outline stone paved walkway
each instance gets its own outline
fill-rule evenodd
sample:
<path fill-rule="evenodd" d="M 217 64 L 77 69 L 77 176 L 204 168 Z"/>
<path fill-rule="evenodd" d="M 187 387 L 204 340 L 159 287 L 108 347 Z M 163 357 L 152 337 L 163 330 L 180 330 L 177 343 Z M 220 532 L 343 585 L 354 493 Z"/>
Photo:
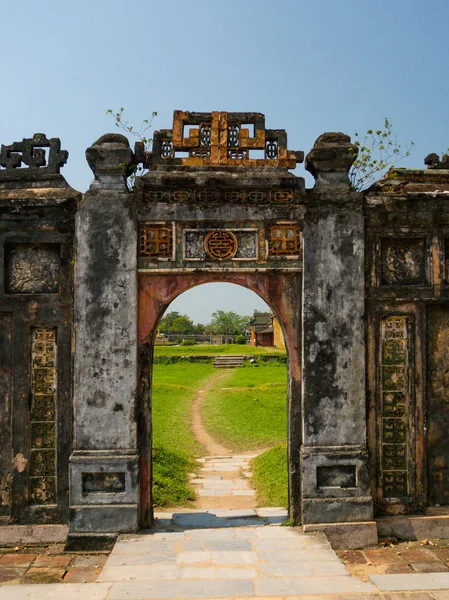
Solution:
<path fill-rule="evenodd" d="M 324 536 L 306 535 L 298 529 L 269 524 L 270 520 L 285 518 L 283 511 L 259 518 L 252 513 L 244 515 L 244 511 L 217 511 L 206 513 L 187 513 L 173 515 L 169 530 L 138 536 L 122 536 L 115 546 L 97 581 L 112 584 L 107 600 L 143 600 L 147 598 L 204 598 L 276 596 L 306 594 L 375 592 L 376 588 L 372 585 L 351 577 Z M 184 529 L 201 524 L 210 524 L 206 528 Z"/>
<path fill-rule="evenodd" d="M 249 480 L 252 474 L 250 468 L 250 461 L 260 453 L 249 453 L 241 455 L 210 456 L 196 460 L 201 464 L 198 474 L 191 473 L 190 478 L 191 484 L 195 487 L 197 496 L 194 507 L 201 508 L 248 508 L 256 506 L 256 495 L 254 490 L 249 484 Z"/>
<path fill-rule="evenodd" d="M 368 583 L 351 576 L 322 534 L 305 534 L 298 528 L 285 527 L 278 524 L 286 517 L 282 509 L 248 509 L 230 510 L 218 509 L 205 512 L 161 514 L 157 529 L 150 532 L 120 537 L 95 583 L 38 585 L 0 585 L 0 600 L 114 600 L 211 599 L 316 600 L 449 600 L 449 573 L 421 573 L 371 576 Z"/>

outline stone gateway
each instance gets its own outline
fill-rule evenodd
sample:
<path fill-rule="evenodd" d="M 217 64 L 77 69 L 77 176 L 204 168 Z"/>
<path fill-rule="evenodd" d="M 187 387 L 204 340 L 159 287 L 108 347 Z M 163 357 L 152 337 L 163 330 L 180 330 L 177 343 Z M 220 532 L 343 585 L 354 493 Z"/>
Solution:
<path fill-rule="evenodd" d="M 449 505 L 449 447 L 445 437 L 449 422 L 449 165 L 433 154 L 426 158 L 427 170 L 391 169 L 385 178 L 361 194 L 350 186 L 348 174 L 355 157 L 350 138 L 342 133 L 323 133 L 305 159 L 305 167 L 317 180 L 313 189 L 306 189 L 304 179 L 289 172 L 304 160 L 304 153 L 288 150 L 286 131 L 266 128 L 262 113 L 198 113 L 175 111 L 172 128 L 155 132 L 151 154 L 137 143 L 133 153 L 125 136 L 105 134 L 85 152 L 95 179 L 84 196 L 71 188 L 59 171 L 69 157 L 57 139 L 38 134 L 0 149 L 0 520 L 1 524 L 68 524 L 71 542 L 143 529 L 152 524 L 151 410 L 153 345 L 158 322 L 170 302 L 185 290 L 206 282 L 230 282 L 252 289 L 268 303 L 283 329 L 288 359 L 288 468 L 290 517 L 307 530 L 335 528 L 372 544 L 378 535 L 374 517 L 388 516 L 391 528 L 401 515 L 428 513 Z M 139 163 L 147 169 L 129 193 L 125 176 Z"/>

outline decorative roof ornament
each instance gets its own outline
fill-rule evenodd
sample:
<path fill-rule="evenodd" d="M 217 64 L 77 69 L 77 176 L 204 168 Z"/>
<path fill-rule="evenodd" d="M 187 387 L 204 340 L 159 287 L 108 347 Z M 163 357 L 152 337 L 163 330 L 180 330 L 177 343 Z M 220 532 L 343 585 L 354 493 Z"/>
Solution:
<path fill-rule="evenodd" d="M 260 113 L 237 113 L 219 112 L 203 113 L 174 111 L 173 128 L 154 132 L 152 153 L 148 158 L 149 167 L 165 166 L 198 167 L 208 166 L 219 167 L 272 167 L 293 169 L 305 158 L 302 151 L 295 152 L 287 149 L 287 135 L 284 129 L 265 129 L 265 116 Z M 136 143 L 135 155 L 143 162 L 144 154 L 142 144 Z"/>
<path fill-rule="evenodd" d="M 445 169 L 445 170 L 449 169 L 449 154 L 443 154 L 441 161 L 439 155 L 435 153 L 431 153 L 425 157 L 424 162 L 428 169 Z"/>
<path fill-rule="evenodd" d="M 45 134 L 39 133 L 35 133 L 32 138 L 25 138 L 20 142 L 15 142 L 10 145 L 1 145 L 0 152 L 0 167 L 0 179 L 9 179 L 13 178 L 28 179 L 40 178 L 61 173 L 60 170 L 66 163 L 68 158 L 68 152 L 65 150 L 61 150 L 61 143 L 59 138 L 52 138 L 48 139 Z M 48 148 L 48 158 L 46 150 Z"/>

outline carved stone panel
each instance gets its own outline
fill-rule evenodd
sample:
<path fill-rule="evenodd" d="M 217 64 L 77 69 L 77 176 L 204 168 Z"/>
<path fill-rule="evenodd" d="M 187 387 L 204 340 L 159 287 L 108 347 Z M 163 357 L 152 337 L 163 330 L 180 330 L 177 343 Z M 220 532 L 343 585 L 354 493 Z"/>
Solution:
<path fill-rule="evenodd" d="M 381 481 L 382 497 L 387 500 L 400 498 L 404 499 L 409 495 L 408 448 L 409 437 L 408 422 L 410 401 L 409 386 L 409 349 L 408 316 L 395 316 L 384 317 L 381 322 L 381 363 L 380 367 L 381 389 L 379 429 L 380 427 L 380 453 Z"/>
<path fill-rule="evenodd" d="M 333 466 L 317 466 L 317 487 L 320 488 L 327 487 L 354 488 L 357 486 L 356 469 L 356 465 L 337 465 Z"/>
<path fill-rule="evenodd" d="M 384 285 L 425 285 L 426 281 L 426 242 L 424 238 L 384 238 L 381 242 L 381 283 Z"/>
<path fill-rule="evenodd" d="M 9 511 L 11 503 L 11 465 L 12 461 L 11 438 L 11 418 L 12 396 L 12 354 L 13 332 L 13 321 L 11 313 L 0 313 L 0 438 L 1 442 L 0 463 L 0 516 L 9 515 Z"/>
<path fill-rule="evenodd" d="M 51 504 L 56 503 L 56 481 L 57 477 L 56 462 L 56 443 L 57 433 L 56 410 L 56 393 L 57 389 L 56 374 L 56 329 L 51 328 L 33 328 L 32 333 L 31 395 L 31 441 L 30 478 L 30 504 Z"/>
<path fill-rule="evenodd" d="M 173 226 L 171 223 L 146 223 L 139 226 L 139 256 L 147 258 L 154 258 L 158 259 L 169 260 L 174 257 Z"/>
<path fill-rule="evenodd" d="M 5 287 L 8 294 L 43 294 L 59 292 L 60 270 L 60 249 L 58 244 L 19 244 L 6 247 L 6 278 Z"/>
<path fill-rule="evenodd" d="M 447 442 L 449 427 L 449 307 L 440 305 L 428 309 L 427 317 L 428 327 L 427 362 L 428 417 L 428 439 L 429 473 L 429 496 L 430 504 L 449 505 L 449 450 Z"/>
<path fill-rule="evenodd" d="M 208 257 L 212 259 L 224 260 L 225 259 L 233 258 L 237 252 L 238 246 L 237 238 L 231 231 L 221 230 L 213 231 L 206 234 L 204 241 L 204 248 Z"/>
<path fill-rule="evenodd" d="M 299 227 L 296 223 L 278 223 L 269 227 L 268 246 L 268 252 L 269 256 L 280 257 L 298 257 L 301 253 L 301 235 Z"/>
<path fill-rule="evenodd" d="M 107 472 L 88 472 L 82 473 L 82 485 L 83 493 L 116 493 L 125 492 L 126 486 L 126 472 Z"/>
<path fill-rule="evenodd" d="M 214 230 L 199 229 L 195 230 L 184 230 L 184 256 L 185 260 L 223 260 L 227 259 L 238 260 L 252 260 L 257 259 L 258 249 L 258 235 L 257 230 L 233 229 Z"/>
<path fill-rule="evenodd" d="M 445 238 L 444 243 L 444 280 L 446 284 L 449 284 L 449 238 Z"/>

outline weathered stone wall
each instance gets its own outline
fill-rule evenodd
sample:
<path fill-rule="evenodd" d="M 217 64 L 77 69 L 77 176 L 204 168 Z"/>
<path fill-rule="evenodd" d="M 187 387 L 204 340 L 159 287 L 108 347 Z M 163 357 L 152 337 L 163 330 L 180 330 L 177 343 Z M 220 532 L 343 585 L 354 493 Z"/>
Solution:
<path fill-rule="evenodd" d="M 366 264 L 368 340 L 368 377 L 370 464 L 372 492 L 377 512 L 395 514 L 420 512 L 433 505 L 443 506 L 449 504 L 449 456 L 447 444 L 448 406 L 447 376 L 449 328 L 448 244 L 449 226 L 449 165 L 429 161 L 431 169 L 419 171 L 394 169 L 381 181 L 370 189 L 365 197 L 367 260 Z"/>
<path fill-rule="evenodd" d="M 315 188 L 306 191 L 303 179 L 288 173 L 304 155 L 288 150 L 285 130 L 266 130 L 263 115 L 256 113 L 177 113 L 171 130 L 156 131 L 152 156 L 137 144 L 134 156 L 125 137 L 109 134 L 99 139 L 85 153 L 96 178 L 83 199 L 69 187 L 58 171 L 68 158 L 57 139 L 48 140 L 41 134 L 0 150 L 0 174 L 0 519 L 29 523 L 69 521 L 72 538 L 134 530 L 151 524 L 151 429 L 152 344 L 159 319 L 171 301 L 186 289 L 211 281 L 233 282 L 253 290 L 268 302 L 282 325 L 288 356 L 288 457 L 290 517 L 310 528 L 349 521 L 366 523 L 371 536 L 373 511 L 396 514 L 449 503 L 449 455 L 444 438 L 449 424 L 447 366 L 449 359 L 449 171 L 446 163 L 429 154 L 427 171 L 394 170 L 362 196 L 351 189 L 347 175 L 355 156 L 349 137 L 336 132 L 319 136 L 305 164 L 316 180 Z M 133 194 L 126 189 L 125 177 L 139 160 L 150 170 L 137 180 Z M 74 324 L 72 319 L 74 264 L 76 273 Z M 70 455 L 70 508 L 68 499 Z"/>
<path fill-rule="evenodd" d="M 82 195 L 70 188 L 58 170 L 66 162 L 68 153 L 61 150 L 58 138 L 47 139 L 42 133 L 31 138 L 0 148 L 0 222 L 0 514 L 6 522 L 33 523 L 68 522 L 68 460 L 72 447 L 72 341 L 74 229 L 76 207 Z"/>
<path fill-rule="evenodd" d="M 303 523 L 317 523 L 351 521 L 366 521 L 372 519 L 372 501 L 370 495 L 367 465 L 365 413 L 364 310 L 364 226 L 361 196 L 349 188 L 348 171 L 354 159 L 349 138 L 342 134 L 325 134 L 318 139 L 306 160 L 306 166 L 317 178 L 316 186 L 309 194 L 307 210 L 304 220 L 303 323 L 303 413 L 304 425 L 302 459 Z"/>
<path fill-rule="evenodd" d="M 138 526 L 138 459 L 136 430 L 137 354 L 136 226 L 128 205 L 129 197 L 123 177 L 123 164 L 130 164 L 132 156 L 127 139 L 119 135 L 107 135 L 99 139 L 85 154 L 95 175 L 95 180 L 85 195 L 77 216 L 76 230 L 75 354 L 74 402 L 75 414 L 75 443 L 71 459 L 70 514 L 70 528 L 73 533 L 86 533 L 136 530 Z"/>

